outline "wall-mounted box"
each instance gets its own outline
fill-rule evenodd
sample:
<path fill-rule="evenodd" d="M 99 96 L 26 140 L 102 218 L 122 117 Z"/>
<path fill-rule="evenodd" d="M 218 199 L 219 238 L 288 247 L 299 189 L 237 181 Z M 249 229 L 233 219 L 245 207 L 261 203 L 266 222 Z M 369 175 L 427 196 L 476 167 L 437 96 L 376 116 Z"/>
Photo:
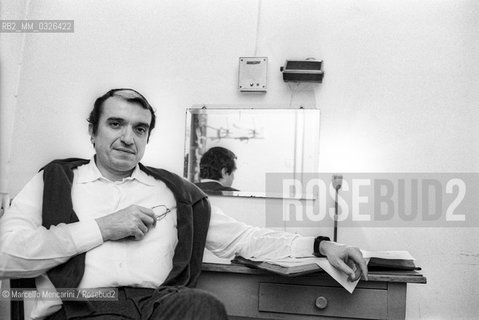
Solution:
<path fill-rule="evenodd" d="M 320 69 L 322 69 L 322 60 L 287 60 L 285 66 L 280 68 L 280 70 L 283 74 L 283 80 L 286 82 L 316 82 L 321 83 L 324 76 L 324 72 Z"/>
<path fill-rule="evenodd" d="M 239 64 L 238 89 L 242 92 L 267 92 L 267 71 L 268 57 L 239 57 Z"/>

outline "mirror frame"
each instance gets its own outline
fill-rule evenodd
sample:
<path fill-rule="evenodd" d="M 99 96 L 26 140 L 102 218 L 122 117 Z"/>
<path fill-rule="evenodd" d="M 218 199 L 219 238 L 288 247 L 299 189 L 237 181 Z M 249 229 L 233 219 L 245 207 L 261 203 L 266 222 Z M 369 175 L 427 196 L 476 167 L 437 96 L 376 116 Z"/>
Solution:
<path fill-rule="evenodd" d="M 191 123 L 193 114 L 207 113 L 208 111 L 231 112 L 252 110 L 265 111 L 272 111 L 276 110 L 281 111 L 292 111 L 313 110 L 317 112 L 317 123 L 313 124 L 316 128 L 317 135 L 313 135 L 312 143 L 306 143 L 306 129 L 303 125 L 306 118 L 302 112 L 300 119 L 296 116 L 295 121 L 303 121 L 302 130 L 297 128 L 297 123 L 295 123 L 296 128 L 295 139 L 294 164 L 293 173 L 301 179 L 303 172 L 317 172 L 319 165 L 319 143 L 321 114 L 319 108 L 294 108 L 268 105 L 258 106 L 230 105 L 196 105 L 185 109 L 185 131 L 184 160 L 184 170 L 183 174 L 184 178 L 194 183 L 191 170 L 192 166 L 190 166 L 192 154 L 192 148 L 191 144 L 192 136 L 192 132 Z M 221 194 L 209 194 L 215 196 L 243 197 L 254 198 L 293 198 L 298 199 L 297 195 L 288 197 L 283 194 L 273 193 L 268 193 L 265 191 L 245 191 L 222 191 Z M 307 148 L 311 148 L 310 155 L 313 158 L 311 171 L 304 171 L 304 153 Z M 302 193 L 300 199 L 312 200 L 316 198 L 313 194 Z M 299 157 L 300 161 L 296 161 Z"/>

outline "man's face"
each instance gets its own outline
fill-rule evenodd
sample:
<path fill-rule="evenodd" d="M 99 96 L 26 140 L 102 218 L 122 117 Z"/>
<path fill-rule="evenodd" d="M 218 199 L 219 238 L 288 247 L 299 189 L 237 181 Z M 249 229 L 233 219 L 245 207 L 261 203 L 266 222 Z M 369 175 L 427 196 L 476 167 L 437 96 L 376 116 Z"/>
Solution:
<path fill-rule="evenodd" d="M 138 104 L 129 102 L 117 97 L 110 97 L 103 104 L 98 126 L 97 133 L 94 135 L 91 124 L 89 130 L 95 146 L 97 166 L 102 174 L 107 178 L 111 180 L 119 180 L 131 174 L 131 172 L 143 156 L 147 142 L 149 129 L 149 125 L 151 122 L 151 114 L 149 110 L 143 108 Z"/>

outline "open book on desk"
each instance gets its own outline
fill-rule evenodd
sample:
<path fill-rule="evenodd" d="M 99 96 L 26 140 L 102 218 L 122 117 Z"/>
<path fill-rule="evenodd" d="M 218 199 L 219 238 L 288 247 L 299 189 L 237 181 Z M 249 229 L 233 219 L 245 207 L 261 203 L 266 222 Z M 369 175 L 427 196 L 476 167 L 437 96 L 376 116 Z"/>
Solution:
<path fill-rule="evenodd" d="M 237 264 L 241 264 L 249 267 L 261 269 L 269 271 L 278 274 L 291 277 L 313 273 L 323 269 L 316 263 L 308 260 L 302 261 L 298 261 L 298 263 L 291 262 L 286 264 L 286 261 L 256 261 L 244 258 L 240 256 L 236 256 L 231 262 Z M 311 259 L 310 257 L 305 259 Z"/>
<path fill-rule="evenodd" d="M 347 280 L 347 275 L 340 272 L 330 265 L 326 258 L 322 257 L 290 258 L 275 260 L 258 261 L 253 259 L 246 259 L 237 255 L 231 262 L 265 270 L 278 274 L 291 277 L 314 273 L 322 270 L 326 272 L 337 281 L 351 293 L 359 280 L 352 282 Z M 411 271 L 419 269 L 415 266 L 414 259 L 408 251 L 368 251 L 362 250 L 363 256 L 368 263 L 368 269 L 371 271 L 379 270 L 380 271 Z"/>

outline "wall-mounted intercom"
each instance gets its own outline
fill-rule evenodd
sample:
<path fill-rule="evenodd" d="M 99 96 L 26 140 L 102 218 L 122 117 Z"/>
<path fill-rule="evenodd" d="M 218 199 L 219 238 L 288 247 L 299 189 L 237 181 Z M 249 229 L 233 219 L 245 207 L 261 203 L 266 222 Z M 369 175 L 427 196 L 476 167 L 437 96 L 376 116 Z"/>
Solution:
<path fill-rule="evenodd" d="M 267 92 L 267 71 L 268 57 L 239 57 L 239 66 L 238 89 L 242 92 Z"/>

